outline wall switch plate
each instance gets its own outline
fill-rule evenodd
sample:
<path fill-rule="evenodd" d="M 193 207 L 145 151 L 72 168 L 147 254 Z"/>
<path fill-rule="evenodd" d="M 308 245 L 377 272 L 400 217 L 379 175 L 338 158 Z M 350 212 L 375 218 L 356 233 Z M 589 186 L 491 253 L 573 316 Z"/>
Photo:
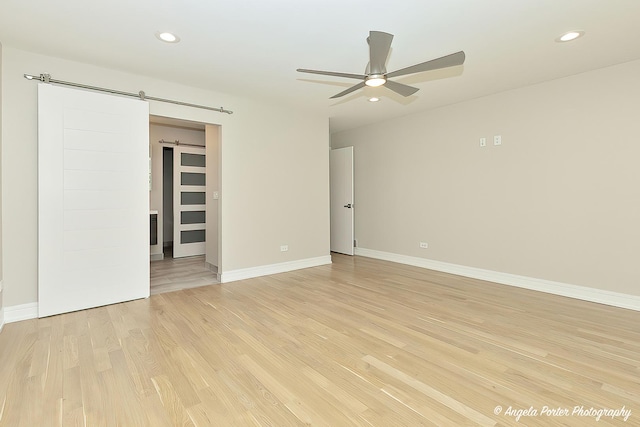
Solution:
<path fill-rule="evenodd" d="M 487 138 L 483 137 L 481 139 L 480 137 L 479 143 L 480 147 L 486 147 L 486 139 Z"/>
<path fill-rule="evenodd" d="M 218 191 L 214 191 L 213 194 L 213 198 L 214 200 L 218 200 L 219 198 L 219 193 Z"/>
<path fill-rule="evenodd" d="M 280 247 L 280 251 L 283 252 L 289 251 L 288 250 L 288 245 L 281 245 Z"/>
<path fill-rule="evenodd" d="M 428 248 L 428 243 L 424 242 L 420 242 L 419 244 L 420 248 L 426 248 L 424 249 Z"/>
<path fill-rule="evenodd" d="M 494 145 L 497 146 L 502 144 L 501 137 L 501 135 L 495 135 L 494 138 Z"/>

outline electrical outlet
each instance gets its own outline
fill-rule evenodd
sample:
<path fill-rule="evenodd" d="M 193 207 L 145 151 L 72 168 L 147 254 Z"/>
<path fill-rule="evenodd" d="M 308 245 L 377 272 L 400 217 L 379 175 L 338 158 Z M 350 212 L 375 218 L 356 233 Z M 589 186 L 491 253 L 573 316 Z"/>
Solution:
<path fill-rule="evenodd" d="M 479 143 L 480 147 L 486 147 L 486 139 L 487 138 L 483 137 L 481 139 L 480 137 Z"/>
<path fill-rule="evenodd" d="M 501 135 L 495 135 L 494 138 L 494 145 L 497 146 L 502 144 Z"/>
<path fill-rule="evenodd" d="M 424 249 L 428 248 L 428 243 L 424 242 L 420 242 L 419 244 L 420 248 L 424 248 Z"/>
<path fill-rule="evenodd" d="M 288 245 L 281 245 L 280 247 L 280 251 L 283 252 L 289 251 L 288 250 Z"/>

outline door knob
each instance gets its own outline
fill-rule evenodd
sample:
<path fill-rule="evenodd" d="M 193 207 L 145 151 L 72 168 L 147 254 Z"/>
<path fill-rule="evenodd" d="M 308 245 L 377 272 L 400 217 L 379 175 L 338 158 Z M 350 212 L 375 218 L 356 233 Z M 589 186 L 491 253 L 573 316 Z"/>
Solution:
<path fill-rule="evenodd" d="M 346 205 L 343 206 L 346 208 L 352 208 L 352 204 L 350 203 Z"/>

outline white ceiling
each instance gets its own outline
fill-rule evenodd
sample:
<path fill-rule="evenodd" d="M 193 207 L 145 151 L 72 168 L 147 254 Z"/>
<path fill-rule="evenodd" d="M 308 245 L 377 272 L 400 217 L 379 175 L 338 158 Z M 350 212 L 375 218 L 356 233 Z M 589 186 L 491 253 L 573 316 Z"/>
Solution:
<path fill-rule="evenodd" d="M 190 0 L 115 0 L 103 1 L 71 0 L 0 0 L 0 41 L 3 45 L 146 75 L 244 97 L 266 99 L 275 104 L 284 104 L 327 112 L 333 132 L 415 112 L 640 58 L 640 0 L 348 0 Z M 400 82 L 421 88 L 415 95 L 404 99 L 385 88 L 366 88 L 336 100 L 328 98 L 359 81 L 297 73 L 296 67 L 363 74 L 368 59 L 367 35 L 370 30 L 386 31 L 395 35 L 387 67 L 391 71 L 461 50 L 465 51 L 467 58 L 464 66 L 396 78 Z M 562 33 L 574 29 L 586 30 L 586 36 L 571 43 L 559 44 L 553 40 Z M 155 38 L 156 31 L 171 31 L 182 37 L 179 44 L 163 44 Z M 382 102 L 370 103 L 366 99 L 373 94 L 381 97 Z M 24 70 L 25 73 L 39 73 L 47 70 Z M 52 77 L 65 81 L 65 75 Z"/>

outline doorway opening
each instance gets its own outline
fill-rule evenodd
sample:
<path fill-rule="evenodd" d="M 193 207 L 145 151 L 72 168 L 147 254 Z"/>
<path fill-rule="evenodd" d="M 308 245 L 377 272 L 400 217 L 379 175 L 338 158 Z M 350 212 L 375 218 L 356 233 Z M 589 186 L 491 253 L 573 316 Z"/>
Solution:
<path fill-rule="evenodd" d="M 152 176 L 149 197 L 150 209 L 157 214 L 157 242 L 150 247 L 151 263 L 151 294 L 219 283 L 219 207 L 219 176 L 220 126 L 163 117 L 151 116 L 149 130 Z"/>

